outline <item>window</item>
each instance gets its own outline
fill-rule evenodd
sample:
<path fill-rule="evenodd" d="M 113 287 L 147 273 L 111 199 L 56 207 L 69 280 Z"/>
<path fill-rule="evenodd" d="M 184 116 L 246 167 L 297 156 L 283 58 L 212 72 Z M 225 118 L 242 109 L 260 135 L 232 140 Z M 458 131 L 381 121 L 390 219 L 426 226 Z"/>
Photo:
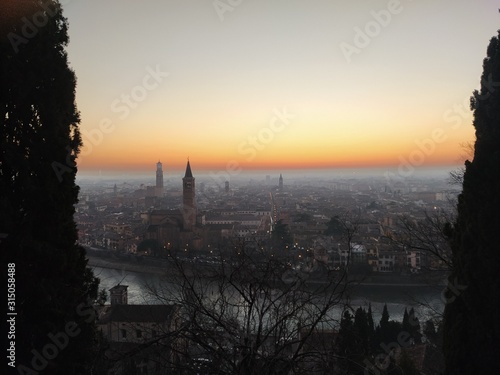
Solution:
<path fill-rule="evenodd" d="M 127 333 L 126 329 L 120 329 L 121 334 L 121 338 L 125 338 L 127 337 Z"/>
<path fill-rule="evenodd" d="M 136 337 L 138 338 L 142 338 L 142 331 L 140 330 L 136 330 Z"/>

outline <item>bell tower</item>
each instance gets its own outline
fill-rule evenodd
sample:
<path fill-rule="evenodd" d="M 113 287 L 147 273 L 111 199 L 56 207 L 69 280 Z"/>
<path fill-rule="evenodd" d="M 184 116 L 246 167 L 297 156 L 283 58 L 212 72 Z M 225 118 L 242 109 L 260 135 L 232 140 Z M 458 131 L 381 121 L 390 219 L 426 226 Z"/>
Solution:
<path fill-rule="evenodd" d="M 164 194 L 164 186 L 163 175 L 162 164 L 159 160 L 157 164 L 156 175 L 156 184 L 155 195 L 158 197 L 162 197 Z"/>
<path fill-rule="evenodd" d="M 188 160 L 186 168 L 185 175 L 182 180 L 183 182 L 183 200 L 182 211 L 184 226 L 184 230 L 191 230 L 195 227 L 196 223 L 197 210 L 195 200 L 195 178 L 193 177 L 190 165 L 189 160 Z"/>

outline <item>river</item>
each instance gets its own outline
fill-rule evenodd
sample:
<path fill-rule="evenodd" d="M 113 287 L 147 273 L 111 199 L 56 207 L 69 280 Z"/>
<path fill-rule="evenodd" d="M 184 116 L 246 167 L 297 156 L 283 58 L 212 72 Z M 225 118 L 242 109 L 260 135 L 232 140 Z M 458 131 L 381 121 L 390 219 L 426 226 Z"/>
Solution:
<path fill-rule="evenodd" d="M 404 286 L 386 284 L 388 285 L 357 285 L 349 295 L 350 305 L 354 308 L 361 306 L 367 308 L 371 304 L 375 323 L 379 321 L 384 305 L 386 303 L 392 320 L 402 321 L 405 307 L 414 307 L 421 322 L 443 311 L 444 303 L 442 298 L 443 286 L 416 285 L 408 285 Z M 148 285 L 155 285 L 166 284 L 162 279 L 161 272 L 151 272 L 151 270 L 141 272 L 125 270 L 124 268 L 109 266 L 104 267 L 92 266 L 95 274 L 100 280 L 100 288 L 108 290 L 117 284 L 128 285 L 128 304 L 155 304 L 160 302 L 148 291 Z M 339 318 L 343 307 L 339 306 L 336 310 Z"/>

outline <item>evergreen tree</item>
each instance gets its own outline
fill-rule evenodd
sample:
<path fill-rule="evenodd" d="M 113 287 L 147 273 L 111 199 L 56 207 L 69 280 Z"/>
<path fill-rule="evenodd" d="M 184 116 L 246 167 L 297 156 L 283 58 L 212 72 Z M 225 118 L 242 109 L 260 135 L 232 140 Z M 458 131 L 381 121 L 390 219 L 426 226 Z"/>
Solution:
<path fill-rule="evenodd" d="M 372 310 L 371 307 L 371 302 L 368 307 L 367 316 L 368 327 L 369 333 L 370 353 L 376 352 L 377 348 L 381 341 L 377 341 L 377 337 L 374 323 Z"/>
<path fill-rule="evenodd" d="M 379 324 L 379 335 L 380 333 L 379 340 L 380 340 L 378 344 L 383 343 L 387 344 L 391 341 L 389 323 L 389 319 L 390 317 L 388 311 L 387 304 L 384 304 L 382 315 Z"/>
<path fill-rule="evenodd" d="M 75 184 L 76 166 L 75 162 L 81 143 L 78 127 L 79 117 L 75 103 L 75 75 L 69 67 L 65 48 L 68 42 L 67 24 L 58 1 L 20 0 L 0 3 L 0 231 L 1 235 L 0 252 L 3 264 L 16 265 L 9 268 L 9 275 L 16 280 L 15 303 L 10 306 L 16 313 L 16 365 L 19 374 L 90 374 L 94 355 L 95 325 L 92 304 L 97 292 L 97 280 L 87 266 L 84 250 L 77 245 L 77 231 L 73 216 L 79 188 Z"/>
<path fill-rule="evenodd" d="M 373 315 L 371 307 L 371 303 L 370 303 L 368 308 L 367 317 L 369 329 L 370 333 L 373 334 L 374 330 L 374 324 Z"/>
<path fill-rule="evenodd" d="M 428 319 L 425 323 L 424 327 L 423 332 L 426 338 L 426 340 L 434 344 L 436 344 L 437 334 L 435 326 L 432 320 Z"/>
<path fill-rule="evenodd" d="M 403 318 L 402 324 L 403 330 L 409 333 L 411 332 L 411 328 L 408 311 L 407 312 L 407 308 L 405 308 Z"/>
<path fill-rule="evenodd" d="M 408 331 L 416 344 L 417 344 L 421 343 L 422 339 L 421 329 L 419 320 L 417 316 L 413 307 L 412 307 L 408 315 L 408 319 L 409 331 Z"/>
<path fill-rule="evenodd" d="M 392 321 L 391 322 L 390 317 L 386 303 L 384 306 L 380 322 L 375 332 L 375 349 L 379 350 L 381 344 L 388 344 L 392 342 L 397 342 L 397 338 L 399 334 L 402 330 L 402 325 L 400 322 Z"/>
<path fill-rule="evenodd" d="M 471 108 L 474 113 L 475 140 L 473 161 L 465 161 L 462 191 L 458 198 L 458 214 L 453 226 L 448 227 L 452 252 L 452 268 L 448 282 L 455 287 L 448 292 L 449 302 L 445 307 L 444 320 L 444 351 L 447 374 L 468 373 L 500 373 L 500 362 L 498 358 L 500 351 L 500 321 L 497 316 L 500 309 L 500 299 L 495 297 L 500 289 L 500 252 L 498 248 L 498 231 L 500 224 L 500 136 L 500 33 L 491 39 L 487 49 L 487 55 L 483 62 L 483 70 L 480 90 L 474 92 L 471 101 Z"/>
<path fill-rule="evenodd" d="M 380 322 L 379 324 L 381 328 L 384 328 L 388 326 L 390 316 L 388 312 L 387 304 L 384 304 L 383 310 Z"/>
<path fill-rule="evenodd" d="M 361 356 L 367 356 L 370 350 L 370 337 L 368 321 L 367 314 L 363 308 L 359 307 L 355 313 L 353 327 L 354 335 L 355 335 L 357 351 L 359 352 Z"/>
<path fill-rule="evenodd" d="M 355 367 L 355 359 L 357 351 L 356 342 L 356 337 L 354 333 L 352 316 L 347 309 L 343 314 L 341 319 L 339 331 L 339 346 L 340 366 L 344 373 L 350 373 Z"/>

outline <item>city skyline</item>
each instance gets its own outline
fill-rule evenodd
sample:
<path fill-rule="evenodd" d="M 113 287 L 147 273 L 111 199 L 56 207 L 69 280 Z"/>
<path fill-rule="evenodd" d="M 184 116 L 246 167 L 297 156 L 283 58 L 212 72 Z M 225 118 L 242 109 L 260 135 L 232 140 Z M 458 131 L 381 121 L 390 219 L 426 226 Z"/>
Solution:
<path fill-rule="evenodd" d="M 105 171 L 150 171 L 152 161 L 162 160 L 167 170 L 181 170 L 188 156 L 196 162 L 198 171 L 360 168 L 455 166 L 464 163 L 462 144 L 473 141 L 474 135 L 468 101 L 473 90 L 477 89 L 487 41 L 495 35 L 498 12 L 494 3 L 409 1 L 335 2 L 319 0 L 307 4 L 298 1 L 269 3 L 264 1 L 164 2 L 150 1 L 146 5 L 128 1 L 90 2 L 68 2 L 62 6 L 69 21 L 69 59 L 78 79 L 77 104 L 81 114 L 81 128 L 84 144 L 78 162 L 80 172 Z"/>

